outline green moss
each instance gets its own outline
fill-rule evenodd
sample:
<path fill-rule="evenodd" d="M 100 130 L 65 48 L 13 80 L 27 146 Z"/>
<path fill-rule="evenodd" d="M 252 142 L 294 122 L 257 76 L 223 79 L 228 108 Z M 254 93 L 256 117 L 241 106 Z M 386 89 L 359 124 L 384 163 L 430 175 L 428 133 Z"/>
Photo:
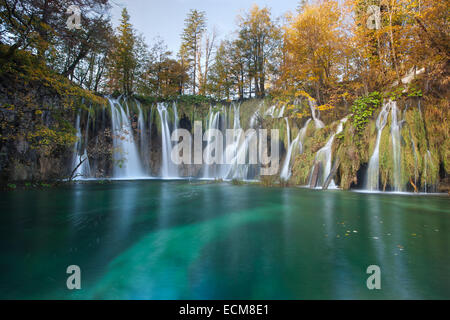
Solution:
<path fill-rule="evenodd" d="M 428 191 L 431 186 L 431 189 L 435 189 L 439 179 L 439 165 L 438 167 L 439 160 L 436 154 L 430 151 L 428 154 L 428 152 L 423 155 L 423 162 L 421 178 L 421 186 L 424 191 L 426 185 Z"/>
<path fill-rule="evenodd" d="M 279 182 L 274 174 L 269 176 L 261 176 L 259 183 L 261 185 L 267 187 L 272 187 L 278 184 Z"/>
<path fill-rule="evenodd" d="M 237 186 L 246 184 L 241 180 L 237 179 L 234 179 L 231 181 L 232 185 L 236 185 Z"/>
<path fill-rule="evenodd" d="M 306 131 L 305 138 L 303 145 L 303 153 L 296 156 L 293 164 L 292 171 L 292 176 L 289 182 L 296 185 L 307 185 L 309 182 L 310 171 L 314 163 L 315 158 L 317 151 L 321 149 L 326 143 L 330 137 L 336 130 L 337 123 L 333 123 L 332 125 L 316 130 L 315 126 L 313 121 L 311 121 Z"/>
<path fill-rule="evenodd" d="M 393 184 L 393 169 L 392 146 L 392 142 L 390 138 L 390 125 L 384 128 L 382 132 L 380 141 L 379 160 L 379 166 L 382 190 L 385 190 L 387 186 Z"/>
<path fill-rule="evenodd" d="M 357 173 L 360 167 L 361 162 L 361 158 L 360 153 L 358 147 L 355 143 L 355 127 L 351 125 L 345 125 L 342 133 L 342 137 L 337 139 L 336 140 L 333 153 L 335 158 L 339 157 L 340 161 L 339 173 L 340 179 L 339 183 L 340 187 L 346 190 L 349 189 L 352 183 L 357 183 Z"/>
<path fill-rule="evenodd" d="M 310 152 L 306 152 L 296 156 L 295 159 L 292 170 L 292 174 L 291 181 L 296 185 L 307 185 L 309 181 L 310 170 L 311 170 L 314 160 L 314 154 Z"/>
<path fill-rule="evenodd" d="M 403 126 L 401 133 L 402 140 L 401 159 L 401 172 L 402 174 L 401 179 L 403 185 L 407 185 L 412 183 L 417 184 L 417 180 L 419 176 L 419 156 L 418 151 L 415 146 L 416 145 L 415 138 L 413 137 L 408 123 L 406 122 Z"/>
<path fill-rule="evenodd" d="M 436 158 L 436 167 L 441 162 L 447 175 L 450 174 L 450 159 L 449 155 L 450 137 L 450 127 L 448 123 L 450 115 L 450 111 L 449 102 L 445 99 L 434 100 L 429 97 L 424 107 L 424 116 L 429 149 Z"/>

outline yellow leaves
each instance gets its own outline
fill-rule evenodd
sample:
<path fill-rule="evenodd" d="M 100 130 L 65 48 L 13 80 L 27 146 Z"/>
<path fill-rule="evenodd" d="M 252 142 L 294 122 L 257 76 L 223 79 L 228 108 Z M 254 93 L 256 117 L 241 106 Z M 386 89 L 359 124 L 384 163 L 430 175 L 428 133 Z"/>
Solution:
<path fill-rule="evenodd" d="M 280 108 L 284 105 L 287 105 L 290 101 L 290 100 L 289 96 L 285 93 L 284 93 L 275 97 L 275 100 L 278 108 Z"/>
<path fill-rule="evenodd" d="M 35 113 L 37 115 L 41 115 L 43 112 L 40 110 L 36 110 Z"/>
<path fill-rule="evenodd" d="M 348 98 L 350 95 L 350 93 L 346 91 L 339 96 L 343 98 Z"/>
<path fill-rule="evenodd" d="M 338 1 L 319 1 L 310 5 L 305 5 L 300 13 L 293 17 L 285 28 L 284 40 L 284 48 L 286 60 L 282 76 L 285 83 L 290 81 L 307 85 L 325 87 L 331 84 L 336 80 L 340 78 L 343 72 L 343 68 L 339 68 L 339 64 L 345 63 L 342 52 L 346 52 L 348 47 L 347 34 L 345 31 L 345 27 L 342 22 L 342 12 L 338 5 Z"/>
<path fill-rule="evenodd" d="M 317 106 L 317 109 L 321 111 L 331 110 L 335 108 L 333 105 L 329 104 L 325 104 L 323 105 Z"/>
<path fill-rule="evenodd" d="M 1 108 L 3 108 L 9 111 L 13 111 L 15 110 L 15 106 L 11 104 L 4 104 L 6 105 L 2 105 Z"/>
<path fill-rule="evenodd" d="M 294 109 L 295 107 L 295 105 L 287 105 L 287 110 L 289 111 Z"/>
<path fill-rule="evenodd" d="M 310 116 L 311 115 L 307 112 L 299 112 L 295 114 L 295 117 L 299 119 L 305 118 Z"/>
<path fill-rule="evenodd" d="M 40 148 L 60 146 L 65 146 L 74 144 L 78 138 L 73 133 L 66 131 L 62 131 L 49 128 L 41 125 L 42 126 L 38 126 L 34 132 L 28 132 L 27 136 L 27 140 L 31 142 L 34 148 Z"/>
<path fill-rule="evenodd" d="M 75 85 L 69 80 L 67 78 L 52 71 L 44 64 L 38 60 L 33 61 L 22 61 L 25 63 L 19 67 L 21 68 L 14 71 L 23 82 L 27 84 L 31 82 L 38 82 L 47 88 L 51 89 L 65 101 L 72 101 L 75 99 L 79 99 L 84 98 L 86 102 L 89 102 L 96 105 L 107 105 L 107 100 Z M 33 58 L 29 53 L 23 52 L 19 54 L 28 55 L 28 58 L 33 59 Z"/>
<path fill-rule="evenodd" d="M 295 97 L 299 97 L 302 96 L 308 99 L 310 99 L 314 100 L 308 93 L 303 90 L 300 90 L 295 92 Z"/>

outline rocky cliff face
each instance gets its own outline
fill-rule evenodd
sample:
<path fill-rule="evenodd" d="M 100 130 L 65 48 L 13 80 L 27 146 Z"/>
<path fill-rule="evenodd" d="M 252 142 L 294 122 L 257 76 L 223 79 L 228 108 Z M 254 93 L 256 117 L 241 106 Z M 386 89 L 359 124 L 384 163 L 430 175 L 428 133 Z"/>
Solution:
<path fill-rule="evenodd" d="M 77 138 L 74 125 L 76 110 L 85 109 L 90 105 L 97 105 L 105 103 L 104 99 L 73 85 L 69 80 L 49 70 L 42 61 L 25 52 L 18 52 L 12 59 L 1 63 L 0 74 L 0 182 L 31 180 L 51 180 L 65 178 L 70 174 L 73 146 Z"/>
<path fill-rule="evenodd" d="M 73 133 L 69 125 L 74 119 L 72 110 L 64 110 L 62 99 L 50 89 L 43 87 L 39 84 L 26 84 L 17 82 L 7 76 L 3 76 L 0 80 L 0 180 L 5 181 L 28 180 L 53 180 L 68 175 L 68 165 L 71 155 L 70 137 Z M 69 140 L 66 146 L 64 140 Z M 67 127 L 63 128 L 66 123 Z"/>

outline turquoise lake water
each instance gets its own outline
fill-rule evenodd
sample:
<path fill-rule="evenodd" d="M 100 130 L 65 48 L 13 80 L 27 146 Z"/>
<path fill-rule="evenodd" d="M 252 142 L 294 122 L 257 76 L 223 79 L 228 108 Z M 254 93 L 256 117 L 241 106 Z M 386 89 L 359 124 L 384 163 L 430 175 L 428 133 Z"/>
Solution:
<path fill-rule="evenodd" d="M 103 184 L 93 182 L 42 190 L 17 190 L 0 193 L 0 299 L 450 299 L 450 200 L 448 196 L 422 195 L 369 194 L 339 191 L 323 191 L 298 188 L 266 188 L 255 185 L 236 186 L 231 184 L 178 181 L 119 181 Z M 68 290 L 66 286 L 66 267 L 77 264 L 81 269 L 81 290 Z M 381 290 L 367 290 L 368 265 L 378 265 L 381 270 Z"/>

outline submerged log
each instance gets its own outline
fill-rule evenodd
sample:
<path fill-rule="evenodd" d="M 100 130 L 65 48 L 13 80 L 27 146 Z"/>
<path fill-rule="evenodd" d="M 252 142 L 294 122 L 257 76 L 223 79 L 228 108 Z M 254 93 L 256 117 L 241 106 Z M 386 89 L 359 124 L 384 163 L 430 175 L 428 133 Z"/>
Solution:
<path fill-rule="evenodd" d="M 317 185 L 317 183 L 320 171 L 321 171 L 321 162 L 316 162 L 314 165 L 314 167 L 311 178 L 310 187 L 311 188 L 315 188 Z"/>
<path fill-rule="evenodd" d="M 333 166 L 330 173 L 325 182 L 322 188 L 324 190 L 328 189 L 329 185 L 336 174 L 340 164 L 340 159 L 338 156 L 334 162 Z"/>

